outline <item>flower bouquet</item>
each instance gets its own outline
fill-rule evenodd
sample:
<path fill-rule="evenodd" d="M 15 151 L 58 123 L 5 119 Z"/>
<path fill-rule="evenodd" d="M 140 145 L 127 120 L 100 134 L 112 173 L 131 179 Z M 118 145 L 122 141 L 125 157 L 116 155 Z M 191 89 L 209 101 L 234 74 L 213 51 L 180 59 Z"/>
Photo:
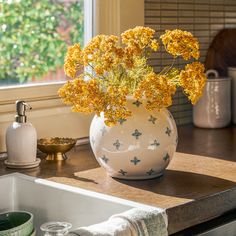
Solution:
<path fill-rule="evenodd" d="M 199 57 L 199 42 L 190 32 L 179 30 L 167 30 L 160 36 L 158 40 L 154 38 L 155 31 L 148 27 L 136 27 L 122 33 L 120 37 L 112 35 L 96 35 L 82 50 L 79 43 L 68 48 L 64 67 L 66 75 L 72 79 L 63 85 L 58 92 L 64 103 L 72 106 L 72 111 L 96 114 L 91 126 L 90 133 L 91 145 L 96 157 L 101 165 L 105 167 L 111 176 L 137 179 L 153 177 L 160 175 L 168 164 L 175 151 L 177 142 L 177 132 L 173 118 L 166 108 L 172 104 L 172 97 L 179 86 L 194 105 L 201 96 L 207 79 L 204 73 L 204 65 L 197 61 Z M 165 51 L 173 57 L 173 63 L 157 72 L 149 65 L 148 60 L 151 53 L 158 51 L 160 43 L 164 45 Z M 174 63 L 178 57 L 192 61 L 183 68 L 177 68 Z M 150 160 L 144 161 L 143 155 Z M 116 156 L 122 156 L 118 162 Z"/>

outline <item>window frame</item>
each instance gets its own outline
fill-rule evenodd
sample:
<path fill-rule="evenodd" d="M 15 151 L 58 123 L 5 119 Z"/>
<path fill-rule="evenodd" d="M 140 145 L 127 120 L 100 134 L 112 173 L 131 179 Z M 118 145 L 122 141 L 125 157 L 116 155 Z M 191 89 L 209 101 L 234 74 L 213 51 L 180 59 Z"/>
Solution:
<path fill-rule="evenodd" d="M 144 25 L 144 0 L 84 0 L 84 27 L 91 29 L 85 32 L 84 39 L 85 45 L 94 35 L 101 34 L 111 34 L 118 35 L 129 28 L 139 25 Z M 44 108 L 49 108 L 52 106 L 63 106 L 63 104 L 58 102 L 59 98 L 57 94 L 58 89 L 66 82 L 64 81 L 58 81 L 60 82 L 19 85 L 4 87 L 0 87 L 0 114 L 7 112 L 15 112 L 15 107 L 10 105 L 13 105 L 17 99 L 23 99 L 29 102 L 35 102 L 35 109 L 42 108 L 42 101 L 44 104 Z M 130 8 L 134 9 L 132 15 L 130 13 Z M 135 6 L 135 8 L 131 7 Z"/>
<path fill-rule="evenodd" d="M 0 87 L 0 113 L 13 112 L 15 108 L 14 106 L 11 106 L 11 104 L 14 104 L 16 100 L 20 99 L 25 100 L 28 102 L 34 102 L 35 106 L 34 108 L 41 108 L 42 106 L 40 101 L 44 101 L 44 108 L 48 108 L 52 106 L 59 105 L 56 100 L 59 99 L 57 93 L 58 89 L 67 81 L 58 81 L 50 83 L 48 82 L 43 83 L 29 84 L 22 85 L 4 86 Z M 92 37 L 94 31 L 92 26 L 93 18 L 93 0 L 84 0 L 84 28 L 90 30 L 86 30 L 84 36 L 84 43 L 86 44 Z"/>

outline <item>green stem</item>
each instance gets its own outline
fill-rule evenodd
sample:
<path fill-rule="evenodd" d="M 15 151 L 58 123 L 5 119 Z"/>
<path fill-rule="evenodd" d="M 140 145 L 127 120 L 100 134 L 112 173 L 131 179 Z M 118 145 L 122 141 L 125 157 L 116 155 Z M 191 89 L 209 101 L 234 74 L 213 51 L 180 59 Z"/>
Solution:
<path fill-rule="evenodd" d="M 96 74 L 94 67 L 90 64 L 87 64 L 93 69 L 93 70 Z M 98 75 L 96 76 L 100 77 L 105 80 L 106 78 L 102 75 L 98 76 Z"/>
<path fill-rule="evenodd" d="M 160 75 L 165 74 L 166 75 L 173 67 L 175 63 L 175 58 L 173 58 L 172 63 L 171 65 L 163 68 L 163 70 L 158 74 Z"/>

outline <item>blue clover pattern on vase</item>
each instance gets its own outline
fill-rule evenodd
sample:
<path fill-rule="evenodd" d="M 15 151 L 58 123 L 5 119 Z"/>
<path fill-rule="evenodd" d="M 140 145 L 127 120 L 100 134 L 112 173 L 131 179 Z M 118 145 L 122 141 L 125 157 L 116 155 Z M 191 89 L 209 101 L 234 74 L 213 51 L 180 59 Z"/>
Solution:
<path fill-rule="evenodd" d="M 141 104 L 142 106 L 142 102 L 141 102 L 138 100 L 137 100 L 131 104 L 136 105 L 134 106 L 139 107 Z"/>
<path fill-rule="evenodd" d="M 155 139 L 153 143 L 149 144 L 155 148 L 156 148 L 161 144 Z"/>
<path fill-rule="evenodd" d="M 147 120 L 153 124 L 155 124 L 157 119 L 157 118 L 151 115 L 149 119 Z"/>
<path fill-rule="evenodd" d="M 169 137 L 171 134 L 171 130 L 168 126 L 166 129 L 166 132 L 165 132 Z"/>
<path fill-rule="evenodd" d="M 136 165 L 140 162 L 142 161 L 140 160 L 136 157 L 135 157 L 129 162 L 131 162 L 135 165 Z"/>
<path fill-rule="evenodd" d="M 170 160 L 170 157 L 168 153 L 163 157 L 163 159 L 165 162 Z"/>
<path fill-rule="evenodd" d="M 120 169 L 119 173 L 124 176 L 125 175 L 128 173 L 122 169 Z"/>
<path fill-rule="evenodd" d="M 152 175 L 156 172 L 152 169 L 151 169 L 145 173 L 148 175 Z"/>
<path fill-rule="evenodd" d="M 100 130 L 102 134 L 103 137 L 107 131 L 105 126 L 103 126 L 101 130 L 100 128 Z"/>
<path fill-rule="evenodd" d="M 120 119 L 117 125 L 112 127 L 107 127 L 104 122 L 104 117 L 102 116 L 93 119 L 90 129 L 91 145 L 96 158 L 101 161 L 98 162 L 107 170 L 107 172 L 110 176 L 123 179 L 147 179 L 157 177 L 163 174 L 163 172 L 170 162 L 176 149 L 178 138 L 176 125 L 172 116 L 168 110 L 164 109 L 157 111 L 148 112 L 143 106 L 144 102 L 138 101 L 131 101 L 130 110 L 134 113 L 132 117 L 127 119 Z M 95 141 L 96 137 L 96 145 L 94 145 Z"/>
<path fill-rule="evenodd" d="M 127 121 L 127 119 L 121 118 L 118 120 L 118 122 L 121 126 L 125 121 Z"/>
<path fill-rule="evenodd" d="M 113 147 L 114 145 L 116 149 L 119 150 L 121 145 L 122 145 L 118 139 L 113 143 Z"/>
<path fill-rule="evenodd" d="M 101 158 L 102 161 L 106 163 L 110 160 L 108 159 L 104 154 Z"/>
<path fill-rule="evenodd" d="M 134 129 L 136 130 L 132 133 L 132 137 L 133 136 L 137 139 L 139 139 L 139 135 L 140 136 L 143 134 L 137 130 L 139 129 Z"/>

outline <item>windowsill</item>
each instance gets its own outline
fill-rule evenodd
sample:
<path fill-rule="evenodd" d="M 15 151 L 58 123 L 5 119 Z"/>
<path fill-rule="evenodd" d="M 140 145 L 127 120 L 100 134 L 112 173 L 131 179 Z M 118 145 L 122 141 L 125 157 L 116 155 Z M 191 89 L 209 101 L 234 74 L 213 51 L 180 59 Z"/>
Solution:
<path fill-rule="evenodd" d="M 35 83 L 19 85 L 5 86 L 0 87 L 0 91 L 3 90 L 19 89 L 27 88 L 36 87 L 42 87 L 53 86 L 59 84 L 60 84 L 60 85 L 65 83 L 65 81 L 54 81 L 56 82 L 48 83 Z"/>
<path fill-rule="evenodd" d="M 3 105 L 8 105 L 14 103 L 18 99 L 30 101 L 36 101 L 52 99 L 58 98 L 57 92 L 60 87 L 66 82 L 64 81 L 59 81 L 61 82 L 50 83 L 46 83 L 32 84 L 16 86 L 11 86 L 1 87 L 0 90 L 0 106 Z"/>
<path fill-rule="evenodd" d="M 25 85 L 18 86 L 0 87 L 0 115 L 9 115 L 15 112 L 15 102 L 20 99 L 20 100 L 24 100 L 31 104 L 34 110 L 38 110 L 43 109 L 59 107 L 64 107 L 64 105 L 61 101 L 57 93 L 60 88 L 66 81 L 62 81 L 54 83 L 45 83 Z"/>

